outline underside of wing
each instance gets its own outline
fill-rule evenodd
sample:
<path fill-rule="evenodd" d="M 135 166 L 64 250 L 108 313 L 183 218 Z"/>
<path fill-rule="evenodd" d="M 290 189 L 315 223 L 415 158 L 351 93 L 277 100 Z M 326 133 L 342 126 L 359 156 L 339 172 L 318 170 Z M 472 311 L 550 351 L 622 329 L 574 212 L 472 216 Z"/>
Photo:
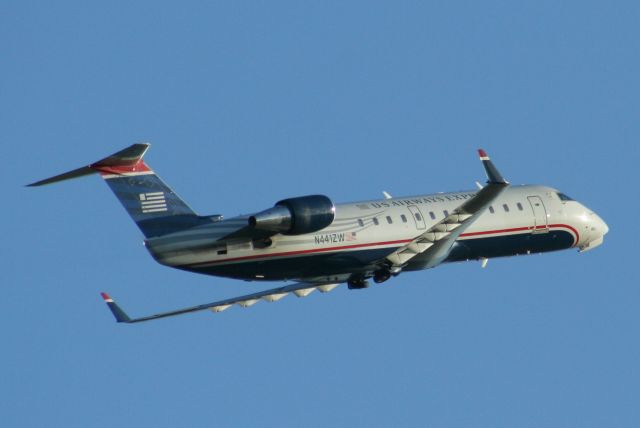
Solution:
<path fill-rule="evenodd" d="M 221 300 L 214 302 L 142 317 L 134 318 L 130 318 L 118 304 L 106 293 L 101 293 L 104 300 L 115 317 L 117 322 L 122 323 L 135 323 L 180 315 L 199 311 L 208 310 L 215 312 L 221 312 L 235 305 L 243 307 L 250 307 L 262 300 L 268 302 L 275 302 L 292 293 L 298 297 L 305 297 L 317 290 L 323 293 L 329 292 L 341 284 L 338 283 L 307 283 L 303 282 L 266 290 L 259 292 Z"/>

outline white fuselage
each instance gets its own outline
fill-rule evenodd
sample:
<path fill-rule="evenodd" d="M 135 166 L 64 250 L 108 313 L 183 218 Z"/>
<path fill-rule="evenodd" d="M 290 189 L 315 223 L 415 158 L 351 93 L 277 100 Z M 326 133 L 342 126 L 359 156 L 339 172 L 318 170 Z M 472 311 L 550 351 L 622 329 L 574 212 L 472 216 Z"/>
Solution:
<path fill-rule="evenodd" d="M 290 279 L 339 280 L 356 272 L 366 272 L 376 267 L 372 263 L 406 244 L 438 222 L 474 195 L 476 190 L 338 204 L 335 207 L 335 218 L 331 225 L 314 233 L 294 236 L 278 234 L 271 237 L 268 246 L 257 245 L 252 239 L 218 240 L 247 223 L 247 216 L 234 218 L 146 241 L 147 247 L 155 258 L 162 264 L 197 272 L 252 280 L 285 280 Z M 576 201 L 562 199 L 558 190 L 542 186 L 509 186 L 459 237 L 451 254 L 446 261 L 455 261 L 551 251 L 575 247 L 584 250 L 599 245 L 608 229 L 605 223 L 595 213 Z M 426 267 L 418 255 L 403 270 L 416 270 Z"/>

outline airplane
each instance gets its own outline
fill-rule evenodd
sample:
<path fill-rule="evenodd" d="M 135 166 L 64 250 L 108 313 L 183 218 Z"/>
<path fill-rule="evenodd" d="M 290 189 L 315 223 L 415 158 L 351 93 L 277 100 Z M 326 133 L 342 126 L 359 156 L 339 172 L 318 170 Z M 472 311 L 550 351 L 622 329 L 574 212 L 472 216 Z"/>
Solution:
<path fill-rule="evenodd" d="M 505 180 L 483 149 L 477 151 L 489 180 L 475 190 L 395 198 L 383 191 L 384 199 L 336 204 L 325 195 L 310 195 L 279 200 L 271 207 L 255 213 L 226 219 L 221 215 L 199 216 L 170 188 L 165 184 L 142 159 L 151 144 L 138 143 L 94 163 L 27 185 L 40 186 L 97 173 L 104 179 L 144 235 L 144 246 L 159 264 L 186 271 L 249 281 L 290 281 L 288 285 L 200 305 L 131 319 L 107 293 L 100 293 L 117 321 L 130 324 L 205 310 L 220 312 L 234 305 L 248 307 L 260 301 L 275 302 L 291 293 L 302 298 L 316 290 L 327 292 L 344 283 L 351 289 L 367 289 L 370 280 L 379 284 L 402 273 L 432 268 L 444 263 L 477 260 L 485 267 L 490 258 L 539 253 L 575 248 L 583 252 L 601 245 L 610 228 L 594 211 L 554 188 L 536 185 L 511 185 Z"/>

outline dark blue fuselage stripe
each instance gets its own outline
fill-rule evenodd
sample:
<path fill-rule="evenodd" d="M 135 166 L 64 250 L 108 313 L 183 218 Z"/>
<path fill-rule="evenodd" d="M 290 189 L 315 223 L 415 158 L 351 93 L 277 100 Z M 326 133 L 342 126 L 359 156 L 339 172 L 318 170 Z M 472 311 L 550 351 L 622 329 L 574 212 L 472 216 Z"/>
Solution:
<path fill-rule="evenodd" d="M 316 253 L 272 259 L 260 259 L 223 265 L 213 265 L 201 267 L 181 267 L 181 269 L 204 274 L 243 279 L 256 279 L 257 274 L 265 280 L 280 280 L 350 273 L 369 270 L 379 261 L 400 247 L 388 247 L 385 248 L 366 249 L 327 253 Z M 528 233 L 502 236 L 475 238 L 456 241 L 452 250 L 445 262 L 450 262 L 510 256 L 521 254 L 547 252 L 571 248 L 574 243 L 574 235 L 565 230 L 552 230 L 547 233 L 532 234 Z M 405 270 L 421 270 L 421 261 L 418 255 Z"/>

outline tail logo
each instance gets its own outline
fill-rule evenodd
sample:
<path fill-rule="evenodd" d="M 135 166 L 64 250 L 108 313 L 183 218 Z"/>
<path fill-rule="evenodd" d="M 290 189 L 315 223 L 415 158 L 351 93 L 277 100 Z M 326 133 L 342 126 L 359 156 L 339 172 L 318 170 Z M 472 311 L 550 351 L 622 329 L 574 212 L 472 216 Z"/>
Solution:
<path fill-rule="evenodd" d="M 167 212 L 167 207 L 164 192 L 152 192 L 148 193 L 143 193 L 139 194 L 139 197 L 141 205 L 142 213 L 146 213 Z"/>

